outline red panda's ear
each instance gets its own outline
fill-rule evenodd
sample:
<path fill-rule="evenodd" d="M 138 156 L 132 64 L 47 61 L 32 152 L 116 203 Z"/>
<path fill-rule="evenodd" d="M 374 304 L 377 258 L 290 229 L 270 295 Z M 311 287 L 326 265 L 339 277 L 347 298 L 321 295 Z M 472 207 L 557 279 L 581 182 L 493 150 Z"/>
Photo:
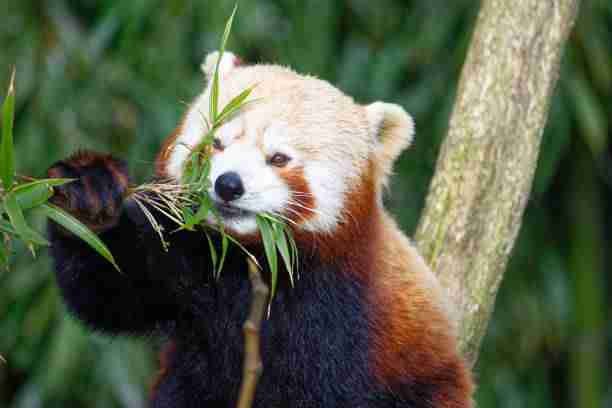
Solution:
<path fill-rule="evenodd" d="M 376 161 L 382 170 L 383 183 L 386 183 L 386 179 L 391 172 L 393 164 L 402 151 L 410 145 L 414 136 L 414 122 L 412 118 L 401 106 L 393 104 L 380 102 L 376 102 L 366 106 L 366 111 L 371 131 L 377 141 L 377 145 L 375 153 L 376 157 Z"/>
<path fill-rule="evenodd" d="M 242 60 L 231 52 L 225 51 L 222 58 L 221 62 L 219 64 L 219 75 L 222 77 L 226 75 L 230 72 L 236 67 L 242 65 Z M 219 56 L 219 52 L 215 51 L 207 55 L 204 61 L 201 65 L 202 70 L 206 76 L 207 80 L 211 80 L 213 76 L 217 63 Z"/>

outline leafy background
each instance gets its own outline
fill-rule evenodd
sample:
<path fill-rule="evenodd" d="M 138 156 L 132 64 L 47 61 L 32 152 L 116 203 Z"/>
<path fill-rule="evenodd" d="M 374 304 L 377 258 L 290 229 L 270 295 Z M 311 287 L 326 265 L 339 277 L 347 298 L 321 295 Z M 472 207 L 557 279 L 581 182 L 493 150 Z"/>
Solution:
<path fill-rule="evenodd" d="M 479 386 L 476 399 L 482 407 L 612 407 L 611 369 L 612 342 L 610 265 L 612 173 L 609 121 L 612 101 L 612 3 L 608 0 L 583 1 L 580 16 L 568 47 L 543 144 L 533 192 L 476 370 Z M 233 2 L 194 0 L 46 0 L 0 1 L 0 86 L 6 90 L 11 65 L 18 67 L 16 137 L 19 173 L 40 176 L 51 163 L 81 147 L 109 151 L 128 159 L 136 181 L 146 180 L 160 142 L 175 127 L 185 106 L 202 88 L 203 82 L 198 66 L 206 52 L 215 48 Z M 275 61 L 323 77 L 364 103 L 379 99 L 400 103 L 415 116 L 418 130 L 416 145 L 400 160 L 388 202 L 408 234 L 414 231 L 443 136 L 478 6 L 474 0 L 384 1 L 351 0 L 339 1 L 242 0 L 229 47 L 250 62 Z M 0 365 L 0 407 L 142 407 L 146 399 L 146 389 L 155 366 L 151 344 L 139 339 L 118 339 L 90 333 L 64 313 L 46 255 L 33 260 L 19 247 L 11 271 L 0 271 L 0 351 L 9 361 Z"/>

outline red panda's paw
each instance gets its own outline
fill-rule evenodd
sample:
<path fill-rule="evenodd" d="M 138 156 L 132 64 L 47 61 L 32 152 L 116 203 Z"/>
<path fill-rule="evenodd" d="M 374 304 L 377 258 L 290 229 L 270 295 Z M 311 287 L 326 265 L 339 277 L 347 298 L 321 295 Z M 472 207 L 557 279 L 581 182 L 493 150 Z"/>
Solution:
<path fill-rule="evenodd" d="M 114 226 L 118 221 L 124 198 L 128 188 L 129 182 L 126 163 L 107 154 L 103 154 L 87 151 L 80 151 L 66 159 L 56 163 L 49 168 L 47 173 L 50 178 L 72 178 L 77 180 L 56 188 L 55 192 L 50 201 L 70 213 L 96 232 L 102 232 Z"/>

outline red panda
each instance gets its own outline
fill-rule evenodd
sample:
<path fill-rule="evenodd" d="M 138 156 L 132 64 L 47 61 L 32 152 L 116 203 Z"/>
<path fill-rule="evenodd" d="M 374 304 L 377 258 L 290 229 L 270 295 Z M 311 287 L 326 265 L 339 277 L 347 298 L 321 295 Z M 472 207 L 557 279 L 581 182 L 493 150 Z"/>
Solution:
<path fill-rule="evenodd" d="M 396 158 L 410 143 L 415 129 L 411 118 L 400 106 L 378 102 L 363 107 L 325 81 L 274 65 L 243 65 L 228 51 L 220 63 L 220 106 L 253 85 L 252 101 L 216 131 L 211 164 L 209 192 L 226 230 L 258 256 L 262 254 L 254 215 L 265 211 L 287 220 L 299 249 L 299 279 L 292 285 L 282 280 L 271 305 L 271 314 L 262 327 L 263 374 L 255 396 L 254 408 L 278 406 L 392 408 L 407 407 L 470 408 L 473 384 L 468 366 L 458 353 L 453 324 L 443 293 L 429 268 L 383 206 L 382 197 Z M 164 355 L 165 364 L 151 400 L 150 407 L 234 407 L 241 379 L 242 325 L 248 311 L 250 291 L 243 254 L 234 249 L 218 282 L 211 278 L 207 241 L 197 234 L 182 232 L 170 235 L 171 249 L 164 253 L 138 207 L 123 198 L 127 177 L 121 161 L 88 152 L 55 164 L 48 173 L 55 177 L 75 177 L 79 180 L 62 188 L 56 202 L 89 223 L 102 226 L 100 235 L 113 252 L 124 273 L 113 273 L 105 262 L 82 243 L 51 225 L 52 249 L 59 286 L 69 309 L 91 327 L 113 333 L 151 334 L 172 340 Z M 190 106 L 178 127 L 163 146 L 156 160 L 156 177 L 180 180 L 187 156 L 206 134 L 209 86 Z M 209 54 L 202 68 L 210 81 L 218 53 Z"/>

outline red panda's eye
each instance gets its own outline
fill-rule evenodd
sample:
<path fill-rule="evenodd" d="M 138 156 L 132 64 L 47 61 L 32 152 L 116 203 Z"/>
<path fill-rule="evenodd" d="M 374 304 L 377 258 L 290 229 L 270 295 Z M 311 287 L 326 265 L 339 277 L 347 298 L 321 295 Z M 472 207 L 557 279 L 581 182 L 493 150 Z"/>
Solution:
<path fill-rule="evenodd" d="M 286 166 L 291 159 L 290 157 L 282 153 L 276 153 L 269 159 L 269 163 L 274 166 L 278 167 L 282 167 Z"/>
<path fill-rule="evenodd" d="M 224 148 L 220 139 L 216 138 L 214 138 L 213 143 L 213 147 L 218 150 L 223 150 L 223 148 Z"/>

